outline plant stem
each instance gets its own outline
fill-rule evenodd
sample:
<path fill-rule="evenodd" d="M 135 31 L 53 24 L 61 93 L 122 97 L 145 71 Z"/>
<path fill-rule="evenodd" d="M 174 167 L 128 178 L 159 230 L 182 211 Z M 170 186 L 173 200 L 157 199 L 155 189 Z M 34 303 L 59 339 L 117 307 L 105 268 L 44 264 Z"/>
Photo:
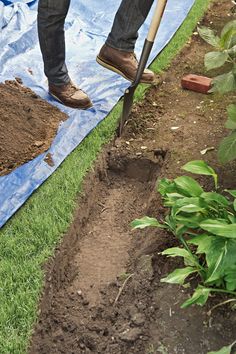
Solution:
<path fill-rule="evenodd" d="M 179 238 L 181 242 L 187 251 L 191 256 L 193 260 L 197 267 L 198 268 L 202 271 L 204 271 L 204 269 L 200 264 L 197 257 L 192 253 L 188 245 L 183 237 L 184 236 L 179 236 Z"/>
<path fill-rule="evenodd" d="M 222 293 L 226 293 L 231 294 L 236 296 L 236 292 L 235 291 L 231 291 L 222 289 L 214 288 L 208 288 L 210 291 Z"/>
<path fill-rule="evenodd" d="M 213 174 L 213 177 L 215 185 L 215 189 L 218 190 L 218 178 L 217 174 Z"/>
<path fill-rule="evenodd" d="M 207 312 L 208 316 L 210 316 L 213 310 L 219 307 L 227 304 L 232 302 L 236 302 L 236 298 L 232 298 L 234 299 L 229 299 L 214 306 Z"/>

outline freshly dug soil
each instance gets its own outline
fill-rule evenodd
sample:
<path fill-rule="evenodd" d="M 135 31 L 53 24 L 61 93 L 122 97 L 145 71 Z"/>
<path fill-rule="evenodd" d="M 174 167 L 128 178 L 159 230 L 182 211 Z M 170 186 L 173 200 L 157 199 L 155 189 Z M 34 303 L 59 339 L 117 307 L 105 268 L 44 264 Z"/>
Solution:
<path fill-rule="evenodd" d="M 40 306 L 40 312 L 29 350 L 29 354 L 159 354 L 205 354 L 211 350 L 216 350 L 235 341 L 236 312 L 228 305 L 217 308 L 208 313 L 212 307 L 226 299 L 219 296 L 212 296 L 204 307 L 196 306 L 183 310 L 179 307 L 193 291 L 194 283 L 187 288 L 161 283 L 160 279 L 181 264 L 180 260 L 166 258 L 160 255 L 161 250 L 177 244 L 172 235 L 156 229 L 148 229 L 132 232 L 129 224 L 133 219 L 146 215 L 163 218 L 166 210 L 161 206 L 161 200 L 155 189 L 155 180 L 162 177 L 173 178 L 183 173 L 179 167 L 192 159 L 204 159 L 217 170 L 222 188 L 236 188 L 236 163 L 228 164 L 224 167 L 217 163 L 216 152 L 219 142 L 226 133 L 224 126 L 226 118 L 226 106 L 234 101 L 233 94 L 223 97 L 199 94 L 180 89 L 180 81 L 182 76 L 189 73 L 204 74 L 203 57 L 210 48 L 195 34 L 163 77 L 163 83 L 158 87 L 150 89 L 143 103 L 135 106 L 122 138 L 116 139 L 104 151 L 84 183 L 84 196 L 80 198 L 74 221 L 57 250 L 55 256 L 47 265 L 45 287 Z M 214 28 L 221 28 L 231 17 L 231 1 L 223 0 L 214 4 L 203 21 L 206 26 L 213 22 Z M 207 176 L 198 178 L 207 190 L 213 189 L 213 180 Z M 204 156 L 200 152 L 207 148 L 211 148 Z"/>
<path fill-rule="evenodd" d="M 32 159 L 49 148 L 58 128 L 59 124 L 68 117 L 55 107 L 43 100 L 28 88 L 24 87 L 18 80 L 15 81 L 6 81 L 5 84 L 0 83 L 0 168 L 0 175 L 7 174 L 17 167 Z"/>

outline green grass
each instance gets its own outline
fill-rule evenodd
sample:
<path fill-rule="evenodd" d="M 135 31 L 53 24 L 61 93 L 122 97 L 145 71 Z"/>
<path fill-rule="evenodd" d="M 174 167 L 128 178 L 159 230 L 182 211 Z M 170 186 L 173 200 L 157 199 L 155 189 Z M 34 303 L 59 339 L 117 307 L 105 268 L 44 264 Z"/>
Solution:
<path fill-rule="evenodd" d="M 66 160 L 62 165 L 27 202 L 7 224 L 0 232 L 1 241 L 0 246 L 0 354 L 25 354 L 33 325 L 37 318 L 37 308 L 44 277 L 42 266 L 53 253 L 56 246 L 72 220 L 76 202 L 76 198 L 81 191 L 82 182 L 87 172 L 91 167 L 103 145 L 111 139 L 114 133 L 121 110 L 121 103 L 118 104 L 109 115 L 83 142 Z M 152 65 L 152 69 L 159 72 L 165 69 L 190 36 L 197 22 L 204 12 L 210 0 L 196 0 L 195 4 L 187 18 L 171 42 Z M 142 85 L 137 89 L 136 98 L 141 100 L 148 85 Z"/>

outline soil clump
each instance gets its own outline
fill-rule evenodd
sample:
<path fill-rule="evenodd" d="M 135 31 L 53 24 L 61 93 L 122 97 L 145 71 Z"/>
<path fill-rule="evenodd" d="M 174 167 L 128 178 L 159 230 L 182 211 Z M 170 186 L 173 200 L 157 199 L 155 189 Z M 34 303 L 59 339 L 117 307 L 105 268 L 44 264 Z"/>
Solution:
<path fill-rule="evenodd" d="M 67 116 L 58 109 L 45 101 L 28 88 L 24 87 L 21 83 L 19 79 L 12 81 L 7 81 L 4 83 L 0 83 L 0 94 L 1 98 L 0 105 L 0 176 L 7 174 L 16 168 L 31 160 L 40 154 L 48 150 L 57 132 L 59 126 L 62 121 L 66 120 Z"/>

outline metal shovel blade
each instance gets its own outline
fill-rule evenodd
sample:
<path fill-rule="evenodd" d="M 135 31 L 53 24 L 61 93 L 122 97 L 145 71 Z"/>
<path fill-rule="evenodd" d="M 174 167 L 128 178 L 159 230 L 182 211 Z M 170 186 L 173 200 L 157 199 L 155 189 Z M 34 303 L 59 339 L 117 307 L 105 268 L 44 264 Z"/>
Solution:
<path fill-rule="evenodd" d="M 124 99 L 122 113 L 120 119 L 119 127 L 118 136 L 121 136 L 123 129 L 124 126 L 130 114 L 132 107 L 133 103 L 134 93 L 136 89 L 136 86 L 132 86 L 132 85 L 127 89 L 126 90 L 124 95 Z"/>
<path fill-rule="evenodd" d="M 146 39 L 144 45 L 139 63 L 135 80 L 134 81 L 131 85 L 125 92 L 122 113 L 120 119 L 118 135 L 121 136 L 123 129 L 124 125 L 128 118 L 132 107 L 134 94 L 137 87 L 139 83 L 147 63 L 153 44 L 153 42 L 151 42 Z"/>

